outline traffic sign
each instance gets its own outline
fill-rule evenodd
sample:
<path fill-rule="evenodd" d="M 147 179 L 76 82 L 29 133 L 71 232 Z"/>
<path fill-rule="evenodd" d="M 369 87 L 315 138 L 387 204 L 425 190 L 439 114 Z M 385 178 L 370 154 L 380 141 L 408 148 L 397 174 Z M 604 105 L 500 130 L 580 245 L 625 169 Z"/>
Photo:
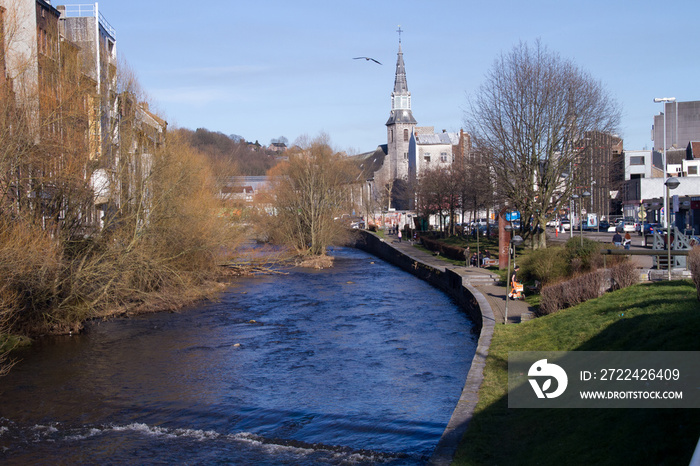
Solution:
<path fill-rule="evenodd" d="M 506 217 L 505 215 L 506 221 L 512 222 L 510 221 L 515 221 L 519 220 L 521 216 L 519 211 L 514 211 L 510 212 L 506 212 Z"/>

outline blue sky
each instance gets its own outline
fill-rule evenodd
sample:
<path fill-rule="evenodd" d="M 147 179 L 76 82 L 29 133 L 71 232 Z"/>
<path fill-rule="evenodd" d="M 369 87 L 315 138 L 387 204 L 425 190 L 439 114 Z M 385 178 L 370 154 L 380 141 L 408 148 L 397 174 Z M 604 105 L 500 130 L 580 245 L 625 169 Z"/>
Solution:
<path fill-rule="evenodd" d="M 488 2 L 387 0 L 336 2 L 326 0 L 185 1 L 100 0 L 100 11 L 117 31 L 117 49 L 137 75 L 154 108 L 173 126 L 195 129 L 201 127 L 269 145 L 271 139 L 284 136 L 292 143 L 299 136 L 315 137 L 324 131 L 337 149 L 355 153 L 370 151 L 385 142 L 398 46 L 397 25 L 403 29 L 402 43 L 413 112 L 418 124 L 456 132 L 462 127 L 468 95 L 476 91 L 497 57 L 522 41 L 533 43 L 537 39 L 599 80 L 622 106 L 623 115 L 620 130 L 626 149 L 652 148 L 650 134 L 653 116 L 663 109 L 652 98 L 672 96 L 681 101 L 700 100 L 700 43 L 697 32 L 700 4 L 697 0 L 679 1 L 513 1 L 493 0 Z M 358 56 L 372 56 L 384 65 L 353 59 Z M 53 0 L 54 4 L 81 3 Z"/>

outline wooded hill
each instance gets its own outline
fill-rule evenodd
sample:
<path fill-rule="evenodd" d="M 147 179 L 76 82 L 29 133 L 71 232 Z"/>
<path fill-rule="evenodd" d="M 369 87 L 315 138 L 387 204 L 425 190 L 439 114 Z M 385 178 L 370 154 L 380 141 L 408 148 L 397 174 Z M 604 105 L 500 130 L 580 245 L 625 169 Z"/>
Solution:
<path fill-rule="evenodd" d="M 234 136 L 229 136 L 219 132 L 213 132 L 203 128 L 199 128 L 194 131 L 187 129 L 177 129 L 190 145 L 216 162 L 235 166 L 235 173 L 239 175 L 260 176 L 266 175 L 269 169 L 273 167 L 278 161 L 278 154 L 263 147 L 258 144 L 250 144 L 241 138 Z"/>

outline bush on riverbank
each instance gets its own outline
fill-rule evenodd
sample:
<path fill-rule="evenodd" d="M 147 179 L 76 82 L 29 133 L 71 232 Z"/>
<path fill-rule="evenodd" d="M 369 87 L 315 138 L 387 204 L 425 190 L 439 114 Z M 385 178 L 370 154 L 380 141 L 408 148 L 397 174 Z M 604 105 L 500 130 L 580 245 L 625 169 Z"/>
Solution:
<path fill-rule="evenodd" d="M 206 282 L 217 274 L 217 255 L 235 240 L 235 231 L 218 215 L 221 207 L 217 196 L 217 180 L 209 166 L 207 159 L 182 143 L 174 134 L 164 148 L 155 154 L 148 186 L 139 204 L 126 203 L 100 232 L 87 238 L 63 236 L 61 232 L 50 234 L 38 224 L 22 218 L 0 218 L 0 274 L 4 277 L 0 289 L 0 322 L 5 322 L 5 329 L 0 328 L 0 335 L 8 332 L 23 335 L 32 335 L 78 331 L 85 320 L 94 317 L 152 308 L 175 308 L 202 296 L 206 291 Z"/>

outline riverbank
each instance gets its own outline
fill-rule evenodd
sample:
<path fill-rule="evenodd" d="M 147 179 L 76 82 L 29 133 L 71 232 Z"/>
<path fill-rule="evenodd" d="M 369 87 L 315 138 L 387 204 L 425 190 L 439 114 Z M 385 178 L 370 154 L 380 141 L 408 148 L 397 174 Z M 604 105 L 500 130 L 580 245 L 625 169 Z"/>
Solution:
<path fill-rule="evenodd" d="M 500 293 L 494 284 L 470 288 L 468 276 L 463 276 L 464 292 L 481 306 L 478 312 L 473 306 L 465 308 L 482 326 L 477 353 L 472 363 L 462 396 L 443 438 L 431 459 L 431 464 L 483 464 L 629 464 L 628 458 L 639 458 L 638 464 L 678 464 L 665 461 L 672 457 L 687 465 L 700 433 L 700 424 L 692 410 L 508 410 L 507 405 L 507 351 L 548 350 L 700 350 L 696 336 L 700 326 L 693 286 L 688 282 L 644 283 L 600 298 L 551 316 L 534 320 L 517 318 L 521 325 L 492 325 L 503 320 L 494 318 L 505 301 L 505 289 Z M 403 242 L 384 240 L 370 234 L 362 246 L 386 260 L 428 280 L 449 293 L 456 280 L 447 277 L 483 269 L 447 268 L 444 262 Z M 510 301 L 509 323 L 515 306 L 526 316 L 529 310 L 522 301 Z M 555 456 L 550 456 L 549 445 L 557 444 Z M 484 288 L 497 291 L 485 295 Z M 659 459 L 649 463 L 648 458 Z"/>
<path fill-rule="evenodd" d="M 700 325 L 694 286 L 686 280 L 641 284 L 613 292 L 575 307 L 516 326 L 499 326 L 495 329 L 484 371 L 484 381 L 469 429 L 461 442 L 454 465 L 519 464 L 556 465 L 565 464 L 593 464 L 608 465 L 631 464 L 689 464 L 700 435 L 700 418 L 694 409 L 509 409 L 507 369 L 508 351 L 699 351 L 700 347 L 697 337 Z"/>

